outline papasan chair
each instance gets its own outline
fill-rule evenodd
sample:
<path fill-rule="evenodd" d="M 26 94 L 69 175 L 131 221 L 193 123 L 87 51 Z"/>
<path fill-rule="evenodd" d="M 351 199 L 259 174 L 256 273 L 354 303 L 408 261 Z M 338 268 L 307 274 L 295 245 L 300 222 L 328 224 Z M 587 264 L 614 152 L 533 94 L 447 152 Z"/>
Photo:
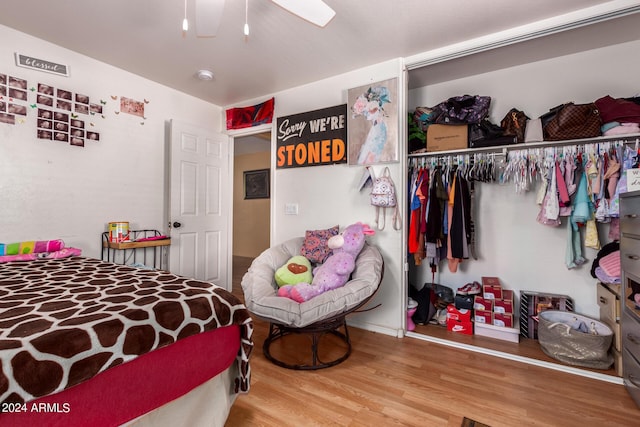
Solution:
<path fill-rule="evenodd" d="M 284 368 L 302 370 L 312 370 L 331 367 L 340 363 L 347 359 L 351 353 L 351 344 L 345 316 L 358 311 L 367 311 L 376 307 L 360 310 L 373 296 L 381 284 L 384 268 L 383 259 L 378 249 L 366 243 L 355 261 L 355 268 L 348 282 L 342 287 L 328 291 L 302 303 L 277 295 L 278 287 L 274 278 L 275 271 L 295 255 L 299 255 L 304 241 L 304 237 L 297 237 L 268 249 L 255 258 L 241 282 L 247 308 L 257 318 L 270 322 L 269 333 L 263 345 L 264 356 L 273 363 Z M 305 360 L 301 363 L 294 363 L 278 357 L 272 351 L 272 346 L 276 341 L 287 347 L 285 338 L 294 336 L 308 336 L 311 340 L 311 348 L 295 348 L 306 353 L 295 355 Z M 337 337 L 340 349 L 336 358 L 335 338 L 331 349 L 329 360 L 322 360 L 320 353 L 321 339 L 326 336 Z"/>

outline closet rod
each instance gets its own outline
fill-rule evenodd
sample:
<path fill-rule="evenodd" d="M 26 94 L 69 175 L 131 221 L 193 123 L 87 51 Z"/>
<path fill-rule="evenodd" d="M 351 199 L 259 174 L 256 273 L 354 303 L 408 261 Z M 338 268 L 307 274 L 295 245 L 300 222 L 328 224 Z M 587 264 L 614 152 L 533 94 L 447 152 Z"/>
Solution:
<path fill-rule="evenodd" d="M 620 135 L 604 136 L 592 138 L 554 141 L 548 141 L 521 143 L 489 147 L 482 147 L 440 151 L 409 154 L 409 158 L 429 157 L 460 154 L 489 152 L 506 154 L 510 150 L 522 150 L 530 148 L 559 147 L 570 145 L 584 145 L 605 142 L 609 142 L 624 141 L 625 144 L 636 143 L 640 142 L 640 134 L 628 134 L 626 135 Z"/>

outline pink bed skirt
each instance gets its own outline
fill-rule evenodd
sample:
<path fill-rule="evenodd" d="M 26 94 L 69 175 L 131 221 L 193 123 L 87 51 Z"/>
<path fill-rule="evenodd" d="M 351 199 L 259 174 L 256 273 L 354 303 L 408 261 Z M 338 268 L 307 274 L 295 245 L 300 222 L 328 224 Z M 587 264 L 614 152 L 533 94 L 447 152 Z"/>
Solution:
<path fill-rule="evenodd" d="M 227 369 L 236 359 L 240 346 L 240 329 L 238 325 L 231 325 L 188 337 L 101 373 L 90 380 L 53 395 L 43 397 L 24 404 L 8 404 L 0 409 L 0 425 L 23 426 L 95 426 L 117 426 L 134 419 L 181 396 Z"/>

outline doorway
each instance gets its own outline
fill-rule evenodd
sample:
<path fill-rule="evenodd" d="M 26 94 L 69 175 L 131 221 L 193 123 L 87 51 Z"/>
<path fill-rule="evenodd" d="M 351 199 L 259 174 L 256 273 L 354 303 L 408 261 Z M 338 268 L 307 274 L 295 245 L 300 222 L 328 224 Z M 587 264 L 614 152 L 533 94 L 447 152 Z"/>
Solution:
<path fill-rule="evenodd" d="M 233 144 L 234 149 L 233 170 L 233 229 L 232 234 L 233 258 L 232 272 L 233 294 L 242 295 L 240 284 L 242 277 L 248 268 L 252 260 L 270 246 L 271 208 L 271 131 L 251 135 L 235 137 Z"/>

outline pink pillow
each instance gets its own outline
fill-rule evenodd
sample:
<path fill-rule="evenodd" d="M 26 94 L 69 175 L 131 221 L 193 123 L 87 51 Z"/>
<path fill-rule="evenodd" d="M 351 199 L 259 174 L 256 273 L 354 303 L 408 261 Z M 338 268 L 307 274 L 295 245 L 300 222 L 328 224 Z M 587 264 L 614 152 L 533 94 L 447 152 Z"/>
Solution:
<path fill-rule="evenodd" d="M 330 256 L 332 252 L 327 243 L 328 240 L 339 233 L 339 226 L 337 225 L 333 227 L 325 230 L 306 230 L 305 237 L 300 253 L 308 259 L 312 263 L 319 264 L 324 262 L 328 256 Z"/>

